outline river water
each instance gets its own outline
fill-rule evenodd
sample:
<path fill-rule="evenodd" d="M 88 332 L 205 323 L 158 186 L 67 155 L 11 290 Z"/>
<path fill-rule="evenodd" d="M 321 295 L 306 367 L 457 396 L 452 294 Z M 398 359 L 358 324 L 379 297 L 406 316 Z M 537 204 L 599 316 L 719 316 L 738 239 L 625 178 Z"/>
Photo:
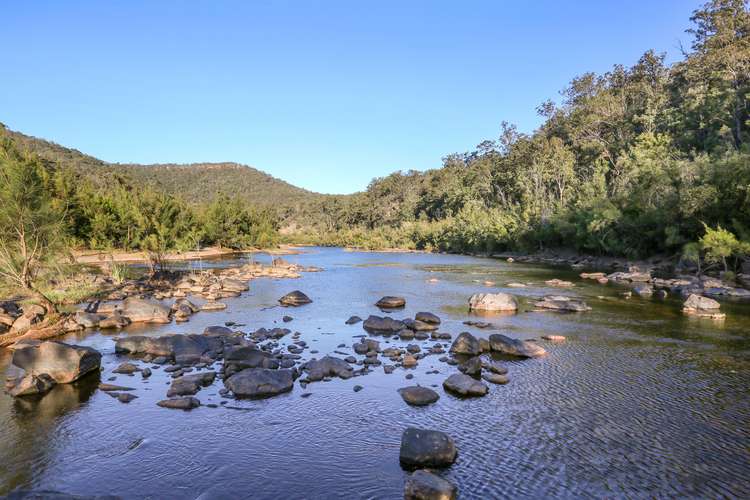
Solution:
<path fill-rule="evenodd" d="M 97 389 L 98 375 L 56 388 L 39 400 L 16 400 L 0 394 L 0 495 L 18 488 L 50 489 L 78 494 L 113 494 L 128 498 L 401 498 L 405 476 L 398 459 L 401 433 L 408 425 L 440 430 L 451 434 L 460 452 L 455 465 L 438 473 L 458 486 L 461 498 L 622 497 L 749 497 L 750 488 L 750 305 L 724 304 L 725 322 L 683 317 L 678 300 L 622 299 L 618 285 L 601 285 L 576 278 L 578 272 L 474 257 L 425 254 L 363 253 L 313 248 L 285 260 L 326 269 L 295 280 L 256 279 L 241 298 L 227 299 L 227 311 L 195 314 L 188 323 L 128 328 L 118 333 L 90 331 L 65 337 L 65 341 L 94 347 L 103 353 L 103 381 L 124 358 L 114 354 L 114 338 L 130 334 L 200 333 L 207 326 L 232 321 L 245 325 L 243 331 L 282 325 L 300 333 L 317 357 L 336 350 L 348 352 L 363 326 L 343 324 L 350 315 L 382 314 L 373 303 L 383 295 L 404 295 L 408 306 L 393 317 L 412 317 L 418 311 L 432 311 L 444 319 L 440 330 L 454 335 L 467 330 L 480 337 L 499 332 L 525 340 L 552 333 L 567 336 L 565 343 L 542 342 L 549 356 L 528 360 L 505 360 L 511 382 L 504 386 L 492 386 L 484 398 L 461 400 L 443 392 L 442 381 L 457 370 L 430 355 L 416 369 L 384 374 L 381 366 L 366 376 L 316 383 L 264 401 L 231 401 L 217 408 L 201 407 L 190 412 L 163 409 L 154 404 L 165 397 L 170 378 L 160 369 L 147 381 L 121 374 L 112 383 L 136 387 L 137 400 L 125 405 Z M 594 310 L 580 314 L 529 312 L 480 319 L 494 324 L 494 330 L 481 330 L 462 324 L 470 318 L 466 302 L 472 293 L 501 290 L 516 294 L 522 302 L 551 292 L 582 296 Z M 416 383 L 435 387 L 442 398 L 430 407 L 409 407 L 395 390 Z M 276 299 L 297 288 L 307 293 L 315 302 L 295 309 L 276 307 Z M 219 381 L 196 394 L 203 404 L 221 402 Z M 566 290 L 548 288 L 543 281 L 553 278 L 574 280 L 576 287 Z M 201 264 L 205 267 L 235 265 L 250 257 Z M 402 341 L 381 339 L 381 347 L 407 345 Z M 526 288 L 502 288 L 507 282 L 530 283 Z M 9 353 L 0 351 L 0 369 L 8 365 Z M 295 318 L 288 324 L 280 320 L 287 313 Z M 495 288 L 482 285 L 485 279 L 497 282 Z"/>

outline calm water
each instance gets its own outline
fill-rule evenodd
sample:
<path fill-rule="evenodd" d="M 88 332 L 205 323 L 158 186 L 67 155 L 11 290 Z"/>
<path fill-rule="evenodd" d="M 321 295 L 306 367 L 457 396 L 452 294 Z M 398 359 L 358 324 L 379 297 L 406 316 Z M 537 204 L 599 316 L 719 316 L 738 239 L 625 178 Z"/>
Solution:
<path fill-rule="evenodd" d="M 578 315 L 527 312 L 491 319 L 498 331 L 523 339 L 558 333 L 569 337 L 564 344 L 543 343 L 550 355 L 540 360 L 507 361 L 511 383 L 492 387 L 487 397 L 462 401 L 443 392 L 441 382 L 456 369 L 431 356 L 421 361 L 410 382 L 402 368 L 387 376 L 380 367 L 367 376 L 308 385 L 309 399 L 297 384 L 291 393 L 260 401 L 231 401 L 228 408 L 200 408 L 187 413 L 156 407 L 171 380 L 159 369 L 148 381 L 120 374 L 114 383 L 136 387 L 138 399 L 126 405 L 97 390 L 97 376 L 57 388 L 36 403 L 0 395 L 0 494 L 22 487 L 54 489 L 77 494 L 117 494 L 127 498 L 401 498 L 405 476 L 398 459 L 401 431 L 408 425 L 448 431 L 460 448 L 457 463 L 440 474 L 459 486 L 461 498 L 534 497 L 749 497 L 750 488 L 750 305 L 723 305 L 728 318 L 722 323 L 683 317 L 677 301 L 618 299 L 619 286 L 603 286 L 577 279 L 575 272 L 476 258 L 444 255 L 349 253 L 336 249 L 310 249 L 307 254 L 285 257 L 289 261 L 325 267 L 325 272 L 305 274 L 300 280 L 256 280 L 241 298 L 227 300 L 227 311 L 197 314 L 186 324 L 130 328 L 120 333 L 89 332 L 68 337 L 66 341 L 92 346 L 104 353 L 102 380 L 124 359 L 114 354 L 114 337 L 129 334 L 199 333 L 206 326 L 232 321 L 246 324 L 244 331 L 281 325 L 282 315 L 291 314 L 295 320 L 283 325 L 299 332 L 319 357 L 363 333 L 361 325 L 343 325 L 349 315 L 381 314 L 373 304 L 382 294 L 404 295 L 408 306 L 394 317 L 412 316 L 425 309 L 443 317 L 441 330 L 454 334 L 467 330 L 481 337 L 494 332 L 465 327 L 467 297 L 477 291 L 504 290 L 523 298 L 555 292 L 583 296 L 594 311 Z M 439 386 L 440 402 L 424 409 L 406 406 L 395 389 L 415 383 Z M 298 309 L 275 308 L 277 298 L 294 289 L 304 290 L 315 302 Z M 203 403 L 220 403 L 219 382 L 197 394 Z M 576 281 L 571 290 L 549 289 L 542 281 L 555 277 Z M 511 280 L 533 283 L 526 289 L 503 289 Z M 9 357 L 0 350 L 0 367 L 4 368 Z M 487 279 L 498 282 L 495 289 L 480 284 Z"/>

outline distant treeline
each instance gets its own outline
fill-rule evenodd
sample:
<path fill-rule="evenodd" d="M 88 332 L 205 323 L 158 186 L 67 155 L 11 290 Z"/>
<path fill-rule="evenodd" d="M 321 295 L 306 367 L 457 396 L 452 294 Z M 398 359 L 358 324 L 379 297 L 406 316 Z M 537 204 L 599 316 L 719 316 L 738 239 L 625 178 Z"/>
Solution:
<path fill-rule="evenodd" d="M 750 241 L 750 16 L 744 0 L 713 0 L 694 13 L 690 33 L 694 39 L 683 60 L 668 67 L 662 55 L 647 51 L 633 67 L 616 66 L 603 76 L 589 73 L 576 78 L 561 92 L 561 103 L 545 102 L 537 110 L 546 121 L 533 135 L 519 133 L 515 127 L 504 122 L 499 138 L 482 142 L 474 151 L 446 156 L 443 168 L 424 172 L 401 172 L 373 180 L 365 192 L 354 195 L 313 199 L 299 219 L 310 224 L 297 235 L 302 240 L 373 247 L 393 246 L 452 251 L 490 252 L 508 249 L 530 251 L 552 247 L 569 247 L 581 252 L 642 257 L 656 254 L 693 256 L 709 247 L 697 243 L 707 234 L 721 237 L 735 255 L 748 248 L 736 239 Z"/>

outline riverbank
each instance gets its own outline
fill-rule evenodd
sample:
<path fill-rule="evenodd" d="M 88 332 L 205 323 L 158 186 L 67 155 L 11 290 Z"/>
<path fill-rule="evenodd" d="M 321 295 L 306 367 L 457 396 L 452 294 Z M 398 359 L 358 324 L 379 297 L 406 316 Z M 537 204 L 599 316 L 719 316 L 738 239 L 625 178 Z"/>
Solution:
<path fill-rule="evenodd" d="M 246 253 L 256 253 L 272 255 L 292 255 L 302 253 L 296 245 L 280 245 L 276 248 L 249 248 L 241 250 L 217 247 L 210 247 L 199 250 L 166 253 L 162 258 L 163 261 L 173 262 L 190 260 L 215 259 Z M 148 262 L 148 257 L 146 252 L 118 250 L 108 251 L 74 250 L 72 254 L 77 264 L 98 265 L 102 266 L 112 263 L 135 264 Z"/>

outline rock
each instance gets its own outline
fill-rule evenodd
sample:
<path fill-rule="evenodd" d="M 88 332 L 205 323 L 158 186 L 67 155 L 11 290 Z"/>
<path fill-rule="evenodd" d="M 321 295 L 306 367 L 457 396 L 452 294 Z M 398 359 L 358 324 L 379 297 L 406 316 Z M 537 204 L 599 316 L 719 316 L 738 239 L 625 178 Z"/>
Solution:
<path fill-rule="evenodd" d="M 13 382 L 8 391 L 9 394 L 14 397 L 31 396 L 29 395 L 43 394 L 52 389 L 56 384 L 55 380 L 49 375 L 45 373 L 37 374 L 31 373 Z"/>
<path fill-rule="evenodd" d="M 457 497 L 457 488 L 451 483 L 426 470 L 416 470 L 406 481 L 404 491 L 404 500 L 455 500 Z"/>
<path fill-rule="evenodd" d="M 122 304 L 122 315 L 126 317 L 133 323 L 140 322 L 165 324 L 170 322 L 170 317 L 171 309 L 155 301 L 133 297 L 127 297 Z"/>
<path fill-rule="evenodd" d="M 490 390 L 487 386 L 481 382 L 463 373 L 457 373 L 448 377 L 443 383 L 444 389 L 457 395 L 471 397 L 484 396 Z"/>
<path fill-rule="evenodd" d="M 127 362 L 123 362 L 116 368 L 111 372 L 121 374 L 132 374 L 140 370 L 137 366 L 131 363 Z"/>
<path fill-rule="evenodd" d="M 225 291 L 234 292 L 239 293 L 244 292 L 249 290 L 249 285 L 245 282 L 239 280 L 228 278 L 223 278 L 221 281 L 221 289 Z"/>
<path fill-rule="evenodd" d="M 566 340 L 566 337 L 561 335 L 544 335 L 540 338 L 553 342 L 562 342 Z"/>
<path fill-rule="evenodd" d="M 553 280 L 548 280 L 544 282 L 549 286 L 568 288 L 569 287 L 573 287 L 574 285 L 572 282 L 558 279 L 551 279 Z"/>
<path fill-rule="evenodd" d="M 590 273 L 582 272 L 579 276 L 584 279 L 587 279 L 598 280 L 606 277 L 605 273 L 601 272 L 594 272 Z"/>
<path fill-rule="evenodd" d="M 173 380 L 167 393 L 167 397 L 194 395 L 203 387 L 210 385 L 214 382 L 216 376 L 216 372 L 211 371 L 205 372 L 181 376 Z"/>
<path fill-rule="evenodd" d="M 14 350 L 11 363 L 15 366 L 22 369 L 28 374 L 40 375 L 47 374 L 57 383 L 61 384 L 73 382 L 90 372 L 98 370 L 101 365 L 101 354 L 93 348 L 67 344 L 56 341 L 47 341 Z"/>
<path fill-rule="evenodd" d="M 239 372 L 226 379 L 224 383 L 227 389 L 231 390 L 236 397 L 243 398 L 261 398 L 274 396 L 283 393 L 291 391 L 293 386 L 293 370 L 283 369 L 248 368 Z"/>
<path fill-rule="evenodd" d="M 482 366 L 482 362 L 480 356 L 476 356 L 471 358 L 460 364 L 459 364 L 458 368 L 461 372 L 471 376 L 478 376 L 481 374 Z"/>
<path fill-rule="evenodd" d="M 468 332 L 461 332 L 454 341 L 450 349 L 450 352 L 456 354 L 464 354 L 474 356 L 478 356 L 481 352 L 480 343 L 478 339 Z"/>
<path fill-rule="evenodd" d="M 583 300 L 571 297 L 563 296 L 556 296 L 552 295 L 550 296 L 546 296 L 541 300 L 534 303 L 534 306 L 538 308 L 562 311 L 577 312 L 582 312 L 592 310 Z"/>
<path fill-rule="evenodd" d="M 104 329 L 120 329 L 125 327 L 129 325 L 131 321 L 126 317 L 119 313 L 119 311 L 115 311 L 110 315 L 105 318 L 101 319 L 99 323 L 99 328 Z"/>
<path fill-rule="evenodd" d="M 642 297 L 649 297 L 653 295 L 654 291 L 653 287 L 651 285 L 644 283 L 639 283 L 632 288 L 633 292 Z"/>
<path fill-rule="evenodd" d="M 431 389 L 419 386 L 410 386 L 404 388 L 398 389 L 398 392 L 406 403 L 415 406 L 425 406 L 434 403 L 439 400 L 439 395 Z"/>
<path fill-rule="evenodd" d="M 110 384 L 104 383 L 99 383 L 99 390 L 106 392 L 112 392 L 131 391 L 136 389 L 129 387 Z"/>
<path fill-rule="evenodd" d="M 225 375 L 228 376 L 246 369 L 253 368 L 275 369 L 279 367 L 279 361 L 275 359 L 271 353 L 261 350 L 254 346 L 237 346 L 226 349 L 224 355 L 224 367 Z"/>
<path fill-rule="evenodd" d="M 709 310 L 714 311 L 720 309 L 720 303 L 713 299 L 694 294 L 691 294 L 683 304 L 683 309 L 694 310 L 702 310 L 704 311 Z"/>
<path fill-rule="evenodd" d="M 300 291 L 296 290 L 298 291 L 293 291 L 279 299 L 279 303 L 286 306 L 299 306 L 313 302 L 309 297 Z"/>
<path fill-rule="evenodd" d="M 517 301 L 512 295 L 505 293 L 479 293 L 471 296 L 469 300 L 469 306 L 471 310 L 490 312 L 517 311 L 518 306 Z"/>
<path fill-rule="evenodd" d="M 363 328 L 367 331 L 390 333 L 395 333 L 405 329 L 406 327 L 402 321 L 397 320 L 387 317 L 382 317 L 371 315 L 363 322 Z"/>
<path fill-rule="evenodd" d="M 439 431 L 420 429 L 411 427 L 405 430 L 402 435 L 399 459 L 402 465 L 407 468 L 419 468 L 423 467 L 438 468 L 447 467 L 454 463 L 457 453 L 453 440 L 446 434 Z"/>
<path fill-rule="evenodd" d="M 174 359 L 178 364 L 193 364 L 199 362 L 204 354 L 219 351 L 223 348 L 223 342 L 221 337 L 193 334 L 185 335 L 174 334 L 157 337 L 141 336 L 130 336 L 117 339 L 115 345 L 116 353 L 147 354 L 159 357 L 163 356 Z"/>
<path fill-rule="evenodd" d="M 360 385 L 355 385 L 353 388 L 353 390 L 354 392 L 358 392 L 362 390 L 363 388 L 364 387 Z"/>
<path fill-rule="evenodd" d="M 345 324 L 350 325 L 355 324 L 362 321 L 362 319 L 358 316 L 351 316 L 350 318 L 346 320 Z"/>
<path fill-rule="evenodd" d="M 400 308 L 404 307 L 406 303 L 405 298 L 401 297 L 393 296 L 383 296 L 375 305 L 378 307 L 384 309 L 391 309 Z"/>
<path fill-rule="evenodd" d="M 441 319 L 436 315 L 430 312 L 418 312 L 415 317 L 416 320 L 428 324 L 437 325 L 441 324 Z"/>
<path fill-rule="evenodd" d="M 118 393 L 110 392 L 109 394 L 115 397 L 122 403 L 128 403 L 139 397 L 135 395 L 128 393 Z"/>
<path fill-rule="evenodd" d="M 208 312 L 215 311 L 225 310 L 228 306 L 224 303 L 213 300 L 209 300 L 200 307 L 200 310 Z"/>
<path fill-rule="evenodd" d="M 309 381 L 320 381 L 327 377 L 337 376 L 343 379 L 347 379 L 353 377 L 353 368 L 345 360 L 330 356 L 326 356 L 319 360 L 312 360 L 302 365 L 302 369 L 307 373 L 307 377 Z"/>
<path fill-rule="evenodd" d="M 484 369 L 493 373 L 500 374 L 502 375 L 507 374 L 508 370 L 506 367 L 499 364 L 493 361 L 487 361 L 482 363 L 482 366 Z"/>
<path fill-rule="evenodd" d="M 652 278 L 650 272 L 641 272 L 634 268 L 628 272 L 616 272 L 609 275 L 606 277 L 610 280 L 618 281 L 641 282 L 649 282 Z"/>
<path fill-rule="evenodd" d="M 203 335 L 208 336 L 217 337 L 230 336 L 235 333 L 229 328 L 224 326 L 209 326 L 204 329 Z"/>
<path fill-rule="evenodd" d="M 99 326 L 99 322 L 106 316 L 100 314 L 94 313 L 90 313 L 82 311 L 78 311 L 75 313 L 74 320 L 75 322 L 85 328 L 95 328 Z"/>
<path fill-rule="evenodd" d="M 159 401 L 157 405 L 162 407 L 171 409 L 190 410 L 199 407 L 201 404 L 199 400 L 194 397 L 189 396 L 185 397 L 172 398 Z"/>
<path fill-rule="evenodd" d="M 290 322 L 294 319 L 290 316 L 286 315 L 282 317 L 282 321 L 286 323 Z"/>
<path fill-rule="evenodd" d="M 496 373 L 482 373 L 482 379 L 494 384 L 499 384 L 503 385 L 508 383 L 509 379 L 507 375 Z"/>
<path fill-rule="evenodd" d="M 410 354 L 405 354 L 402 361 L 402 366 L 405 368 L 411 368 L 416 367 L 418 363 L 416 358 Z"/>
<path fill-rule="evenodd" d="M 438 329 L 438 325 L 424 322 L 417 320 L 407 319 L 401 320 L 407 328 L 411 330 L 416 332 L 427 331 L 434 331 Z"/>
<path fill-rule="evenodd" d="M 531 342 L 515 339 L 499 334 L 494 334 L 489 337 L 491 351 L 500 352 L 504 354 L 521 357 L 532 358 L 540 357 L 546 355 L 546 351 L 540 346 Z"/>

